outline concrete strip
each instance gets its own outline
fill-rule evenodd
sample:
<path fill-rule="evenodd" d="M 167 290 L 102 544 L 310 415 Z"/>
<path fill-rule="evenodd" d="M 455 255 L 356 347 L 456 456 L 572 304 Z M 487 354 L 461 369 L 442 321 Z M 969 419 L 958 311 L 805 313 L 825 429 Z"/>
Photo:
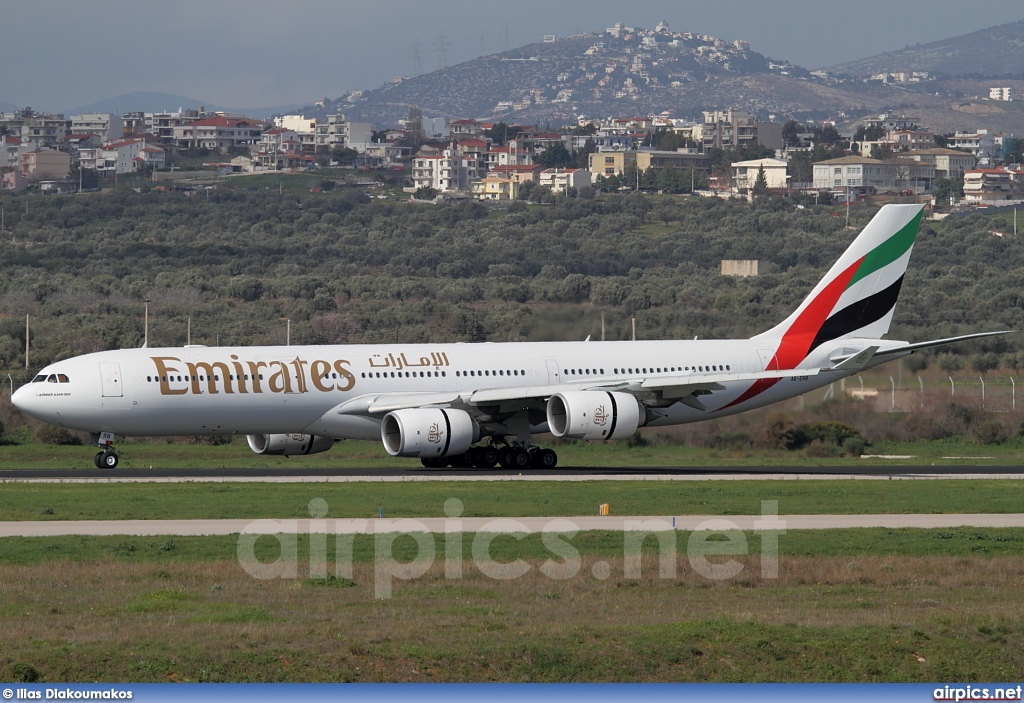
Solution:
<path fill-rule="evenodd" d="M 783 515 L 776 517 L 755 515 L 733 516 L 598 516 L 445 519 L 441 518 L 351 519 L 299 520 L 279 519 L 74 521 L 38 521 L 0 522 L 0 537 L 42 537 L 68 535 L 193 536 L 248 534 L 307 533 L 311 531 L 338 534 L 367 534 L 397 532 L 427 532 L 442 533 L 446 531 L 520 533 L 542 532 L 546 529 L 563 532 L 574 530 L 588 531 L 597 530 L 624 531 L 642 529 L 648 531 L 674 529 L 682 530 L 721 529 L 726 528 L 753 531 L 759 529 L 784 529 L 788 530 L 880 527 L 894 529 L 905 528 L 1024 527 L 1024 514 L 881 514 L 877 515 Z"/>

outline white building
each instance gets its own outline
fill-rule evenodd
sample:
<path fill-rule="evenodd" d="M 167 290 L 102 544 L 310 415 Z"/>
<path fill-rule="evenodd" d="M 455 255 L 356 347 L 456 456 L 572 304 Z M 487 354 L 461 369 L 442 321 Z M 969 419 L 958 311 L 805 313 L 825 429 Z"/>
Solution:
<path fill-rule="evenodd" d="M 813 164 L 814 188 L 821 190 L 838 190 L 853 188 L 863 192 L 873 189 L 878 190 L 888 190 L 895 186 L 897 176 L 895 163 L 858 156 L 847 156 L 824 161 Z"/>
<path fill-rule="evenodd" d="M 467 189 L 472 181 L 482 178 L 485 172 L 484 163 L 473 154 L 463 154 L 450 150 L 446 150 L 439 154 L 420 154 L 414 159 L 412 176 L 415 187 L 430 187 L 441 193 Z"/>
<path fill-rule="evenodd" d="M 247 148 L 258 142 L 262 133 L 263 123 L 251 120 L 217 117 L 197 120 L 186 124 L 177 125 L 173 128 L 174 142 L 180 149 L 196 148 L 215 149 L 224 152 L 231 148 Z"/>
<path fill-rule="evenodd" d="M 591 186 L 591 173 L 588 169 L 576 168 L 548 168 L 540 172 L 539 179 L 539 184 L 550 188 L 553 193 L 564 193 L 571 189 L 578 191 Z"/>
<path fill-rule="evenodd" d="M 124 123 L 121 117 L 112 113 L 85 113 L 78 115 L 72 115 L 70 131 L 71 135 L 95 135 L 105 140 L 121 139 L 124 135 Z"/>
<path fill-rule="evenodd" d="M 990 89 L 989 99 L 993 100 L 1002 101 L 1013 101 L 1013 87 L 996 87 Z"/>
<path fill-rule="evenodd" d="M 774 189 L 785 189 L 789 186 L 788 161 L 781 159 L 765 158 L 732 163 L 733 177 L 737 188 L 749 190 L 753 188 L 759 171 L 764 169 L 767 187 Z"/>

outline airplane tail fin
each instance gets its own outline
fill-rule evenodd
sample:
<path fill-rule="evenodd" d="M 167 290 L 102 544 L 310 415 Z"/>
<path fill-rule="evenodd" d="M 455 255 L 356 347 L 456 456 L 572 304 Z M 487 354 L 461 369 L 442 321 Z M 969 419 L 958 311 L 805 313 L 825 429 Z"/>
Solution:
<path fill-rule="evenodd" d="M 832 340 L 850 337 L 879 338 L 888 332 L 894 309 L 923 213 L 922 205 L 888 205 L 882 207 L 792 315 L 778 325 L 754 338 L 778 347 L 772 365 L 776 368 L 793 368 L 818 346 Z"/>

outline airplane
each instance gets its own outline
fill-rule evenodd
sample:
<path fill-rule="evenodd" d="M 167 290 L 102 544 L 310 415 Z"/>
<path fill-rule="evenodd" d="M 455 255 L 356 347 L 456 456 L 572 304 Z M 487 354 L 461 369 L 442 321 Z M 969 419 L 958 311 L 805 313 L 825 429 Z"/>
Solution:
<path fill-rule="evenodd" d="M 293 456 L 325 452 L 342 439 L 379 440 L 391 456 L 417 458 L 427 468 L 555 468 L 557 453 L 532 443 L 537 433 L 578 440 L 613 440 L 631 437 L 639 428 L 688 423 L 735 414 L 788 399 L 922 349 L 1011 332 L 987 332 L 915 343 L 885 340 L 924 210 L 919 204 L 883 206 L 800 305 L 785 321 L 749 339 L 650 341 L 485 343 L 143 348 L 93 353 L 50 364 L 12 395 L 19 410 L 48 423 L 89 433 L 100 450 L 94 457 L 97 468 L 115 469 L 119 460 L 113 444 L 115 436 L 244 435 L 256 454 Z"/>

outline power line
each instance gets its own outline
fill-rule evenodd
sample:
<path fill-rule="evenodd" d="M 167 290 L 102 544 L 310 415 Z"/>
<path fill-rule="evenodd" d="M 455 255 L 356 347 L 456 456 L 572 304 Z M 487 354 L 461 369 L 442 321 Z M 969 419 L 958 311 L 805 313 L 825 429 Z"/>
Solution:
<path fill-rule="evenodd" d="M 423 72 L 420 44 L 418 37 L 417 37 L 414 44 L 413 63 L 413 72 L 415 76 L 420 76 Z"/>
<path fill-rule="evenodd" d="M 438 36 L 437 49 L 438 47 L 438 70 L 448 67 L 446 45 L 445 33 L 442 31 Z"/>

